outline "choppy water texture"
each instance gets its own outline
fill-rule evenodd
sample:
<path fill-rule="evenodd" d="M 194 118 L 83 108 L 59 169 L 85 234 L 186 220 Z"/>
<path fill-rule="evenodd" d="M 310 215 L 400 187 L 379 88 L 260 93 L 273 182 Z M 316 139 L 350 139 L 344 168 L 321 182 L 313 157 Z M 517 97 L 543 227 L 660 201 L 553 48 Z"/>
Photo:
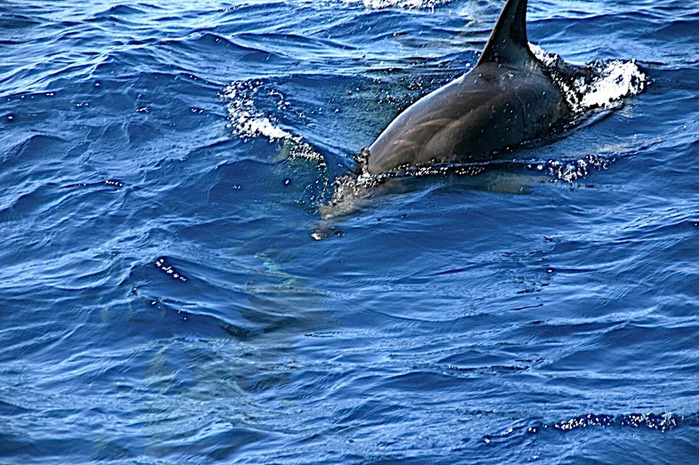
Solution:
<path fill-rule="evenodd" d="M 403 107 L 473 66 L 503 3 L 493 0 L 142 2 L 10 2 L 0 4 L 0 425 L 0 463 L 202 463 L 349 464 L 694 463 L 699 461 L 699 246 L 699 5 L 681 0 L 611 1 L 530 0 L 529 37 L 534 45 L 574 63 L 610 62 L 636 66 L 649 78 L 644 92 L 595 111 L 578 127 L 545 144 L 522 148 L 483 169 L 391 180 L 378 186 L 349 184 L 355 157 Z"/>

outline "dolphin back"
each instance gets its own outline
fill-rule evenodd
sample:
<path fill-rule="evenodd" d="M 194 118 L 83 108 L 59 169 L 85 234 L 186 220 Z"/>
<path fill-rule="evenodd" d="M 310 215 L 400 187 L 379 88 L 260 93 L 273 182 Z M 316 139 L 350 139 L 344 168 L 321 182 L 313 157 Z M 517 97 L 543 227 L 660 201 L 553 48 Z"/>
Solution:
<path fill-rule="evenodd" d="M 369 147 L 366 169 L 370 174 L 392 171 L 402 167 L 417 167 L 440 163 L 462 163 L 486 161 L 495 158 L 499 152 L 548 133 L 562 125 L 571 114 L 560 88 L 545 71 L 544 66 L 533 54 L 529 47 L 526 28 L 526 16 L 527 0 L 508 0 L 504 7 L 476 66 L 466 74 L 423 97 L 399 114 Z"/>

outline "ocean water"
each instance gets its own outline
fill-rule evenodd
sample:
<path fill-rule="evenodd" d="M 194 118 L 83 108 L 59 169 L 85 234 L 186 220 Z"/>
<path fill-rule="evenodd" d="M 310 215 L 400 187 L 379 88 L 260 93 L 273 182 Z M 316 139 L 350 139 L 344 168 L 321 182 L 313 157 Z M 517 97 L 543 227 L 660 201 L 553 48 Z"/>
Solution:
<path fill-rule="evenodd" d="M 406 105 L 473 67 L 503 3 L 499 0 L 343 0 L 85 2 L 8 0 L 0 7 L 0 464 L 112 463 L 117 464 L 522 464 L 699 463 L 699 78 L 699 3 L 675 0 L 530 0 L 528 37 L 539 53 L 554 52 L 572 63 L 603 63 L 612 73 L 580 125 L 545 143 L 523 147 L 478 170 L 393 179 L 376 185 L 356 181 L 355 158 Z"/>

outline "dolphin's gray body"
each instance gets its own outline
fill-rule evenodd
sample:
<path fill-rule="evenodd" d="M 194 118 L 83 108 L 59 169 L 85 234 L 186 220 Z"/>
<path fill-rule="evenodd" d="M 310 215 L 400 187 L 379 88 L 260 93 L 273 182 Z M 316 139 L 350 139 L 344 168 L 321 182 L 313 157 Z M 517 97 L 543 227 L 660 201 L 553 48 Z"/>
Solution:
<path fill-rule="evenodd" d="M 399 169 L 454 162 L 475 162 L 493 159 L 497 152 L 549 133 L 571 117 L 571 111 L 560 89 L 552 79 L 544 66 L 532 53 L 528 44 L 526 29 L 526 16 L 527 0 L 508 0 L 503 9 L 477 65 L 466 74 L 420 99 L 394 119 L 369 148 L 366 168 L 371 175 Z"/>

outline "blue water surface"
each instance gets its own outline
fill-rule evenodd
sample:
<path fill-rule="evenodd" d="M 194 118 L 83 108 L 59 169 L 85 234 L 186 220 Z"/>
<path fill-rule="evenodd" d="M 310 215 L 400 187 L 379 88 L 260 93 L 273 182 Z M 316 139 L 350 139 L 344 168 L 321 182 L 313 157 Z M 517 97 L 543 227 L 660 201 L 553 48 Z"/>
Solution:
<path fill-rule="evenodd" d="M 646 91 L 550 143 L 516 150 L 513 162 L 475 175 L 426 176 L 379 185 L 343 210 L 324 214 L 334 192 L 354 168 L 354 157 L 407 104 L 471 68 L 503 4 L 501 0 L 406 1 L 278 0 L 87 2 L 8 0 L 0 8 L 0 463 L 356 464 L 699 463 L 699 48 L 699 4 L 680 0 L 530 0 L 529 41 L 577 63 L 614 59 L 635 60 L 650 79 Z"/>

